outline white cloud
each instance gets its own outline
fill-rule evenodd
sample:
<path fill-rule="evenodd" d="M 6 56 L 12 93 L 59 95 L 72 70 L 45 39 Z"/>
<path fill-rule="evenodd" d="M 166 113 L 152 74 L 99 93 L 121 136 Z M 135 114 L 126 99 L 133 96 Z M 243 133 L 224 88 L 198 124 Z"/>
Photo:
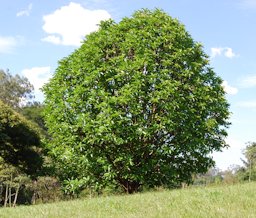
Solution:
<path fill-rule="evenodd" d="M 234 95 L 238 93 L 238 89 L 229 85 L 227 81 L 223 81 L 222 85 L 224 89 L 224 90 L 227 94 Z"/>
<path fill-rule="evenodd" d="M 16 16 L 18 17 L 25 16 L 29 16 L 32 10 L 32 3 L 30 3 L 27 8 L 27 9 L 17 12 Z"/>
<path fill-rule="evenodd" d="M 58 45 L 62 43 L 61 38 L 57 36 L 53 35 L 50 35 L 46 37 L 41 40 L 52 43 Z"/>
<path fill-rule="evenodd" d="M 4 37 L 0 36 L 0 53 L 11 53 L 13 49 L 17 44 L 17 39 L 14 37 Z"/>
<path fill-rule="evenodd" d="M 231 59 L 232 58 L 237 56 L 233 51 L 233 49 L 229 47 L 213 47 L 215 48 L 211 48 L 211 57 L 214 58 L 218 56 L 222 56 L 224 55 L 226 57 Z"/>
<path fill-rule="evenodd" d="M 243 79 L 241 83 L 242 87 L 246 88 L 250 88 L 256 86 L 256 75 L 251 75 L 253 76 L 249 76 Z"/>
<path fill-rule="evenodd" d="M 225 57 L 230 58 L 232 58 L 236 56 L 232 49 L 230 48 L 226 48 L 225 47 L 224 52 Z"/>
<path fill-rule="evenodd" d="M 238 106 L 245 108 L 254 109 L 256 109 L 256 100 L 252 100 L 254 101 L 243 101 L 238 103 Z"/>
<path fill-rule="evenodd" d="M 211 48 L 211 57 L 214 58 L 217 56 L 220 56 L 222 52 L 223 48 Z"/>
<path fill-rule="evenodd" d="M 35 91 L 35 96 L 41 96 L 42 94 L 42 92 L 40 90 L 44 84 L 48 82 L 48 81 L 51 77 L 52 76 L 50 67 L 48 66 L 46 67 L 35 67 L 28 69 L 26 69 L 22 70 L 21 74 L 27 78 L 34 87 Z"/>
<path fill-rule="evenodd" d="M 98 29 L 98 25 L 100 21 L 109 19 L 111 16 L 107 11 L 103 10 L 90 10 L 83 8 L 80 4 L 71 2 L 69 5 L 61 7 L 61 8 L 55 11 L 51 14 L 45 15 L 43 18 L 44 22 L 43 29 L 49 35 L 41 40 L 57 44 L 76 46 L 80 46 L 81 41 L 83 40 L 86 35 Z"/>

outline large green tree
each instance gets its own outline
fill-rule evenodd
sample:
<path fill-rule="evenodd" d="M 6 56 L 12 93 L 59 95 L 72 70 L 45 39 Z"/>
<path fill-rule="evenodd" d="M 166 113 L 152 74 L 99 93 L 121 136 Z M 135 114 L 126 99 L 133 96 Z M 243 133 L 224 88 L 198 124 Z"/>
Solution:
<path fill-rule="evenodd" d="M 203 173 L 214 163 L 210 154 L 214 151 L 220 151 L 223 147 L 227 146 L 224 141 L 229 113 L 221 78 L 217 76 L 209 65 L 209 61 L 200 44 L 194 41 L 183 25 L 177 20 L 160 10 L 151 11 L 146 9 L 135 12 L 131 18 L 124 18 L 120 23 L 116 23 L 112 20 L 102 22 L 98 31 L 87 36 L 81 47 L 60 62 L 54 76 L 44 88 L 46 97 L 45 104 L 46 122 L 52 137 L 49 145 L 50 153 L 54 159 L 61 180 L 66 184 L 75 184 L 79 187 L 87 186 L 92 187 L 101 187 L 109 183 L 119 186 L 129 193 L 137 192 L 140 187 L 171 186 L 179 185 L 183 182 L 190 182 L 192 173 Z"/>

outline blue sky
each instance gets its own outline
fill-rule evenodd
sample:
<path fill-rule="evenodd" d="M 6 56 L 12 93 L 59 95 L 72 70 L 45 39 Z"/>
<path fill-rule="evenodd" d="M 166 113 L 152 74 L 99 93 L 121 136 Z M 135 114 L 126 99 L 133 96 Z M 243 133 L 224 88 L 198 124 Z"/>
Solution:
<path fill-rule="evenodd" d="M 45 1 L 33 0 L 16 1 L 12 0 L 0 0 L 1 5 L 0 10 L 1 17 L 0 22 L 0 69 L 9 69 L 11 73 L 26 76 L 35 87 L 35 93 L 37 100 L 42 100 L 43 96 L 39 89 L 51 76 L 58 65 L 58 61 L 78 48 L 85 35 L 97 29 L 97 23 L 101 20 L 111 18 L 118 22 L 125 16 L 130 16 L 136 10 L 143 8 L 161 8 L 171 16 L 179 19 L 185 26 L 195 40 L 203 43 L 205 52 L 210 56 L 212 66 L 217 74 L 223 78 L 227 97 L 232 113 L 230 120 L 232 124 L 228 131 L 229 135 L 227 141 L 230 145 L 230 149 L 226 149 L 221 153 L 217 153 L 213 155 L 218 167 L 225 169 L 234 164 L 241 164 L 242 152 L 248 141 L 256 141 L 256 45 L 255 41 L 256 37 L 256 0 L 217 0 L 213 1 L 197 0 L 192 1 L 188 0 L 133 0 L 129 1 L 121 0 L 78 0 L 74 1 L 62 0 Z"/>

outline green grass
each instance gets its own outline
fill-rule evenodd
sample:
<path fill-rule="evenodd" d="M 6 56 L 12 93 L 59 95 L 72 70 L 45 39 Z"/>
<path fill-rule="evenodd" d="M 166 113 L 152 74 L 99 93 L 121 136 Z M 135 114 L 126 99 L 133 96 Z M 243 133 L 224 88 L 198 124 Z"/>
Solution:
<path fill-rule="evenodd" d="M 191 188 L 180 190 L 151 192 L 139 194 L 120 196 L 101 197 L 90 199 L 77 200 L 31 206 L 21 206 L 14 208 L 0 208 L 0 218 L 14 218 L 18 217 L 27 218 L 61 218 L 100 217 L 132 217 L 136 218 L 141 217 L 175 217 L 215 218 L 220 217 L 231 218 L 235 217 L 239 218 L 256 217 L 256 183 L 247 183 L 227 186 Z"/>

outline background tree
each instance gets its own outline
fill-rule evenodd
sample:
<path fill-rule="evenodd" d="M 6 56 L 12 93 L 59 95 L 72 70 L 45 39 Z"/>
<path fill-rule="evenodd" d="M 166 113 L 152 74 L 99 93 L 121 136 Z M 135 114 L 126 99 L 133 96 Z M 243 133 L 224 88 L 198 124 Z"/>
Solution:
<path fill-rule="evenodd" d="M 33 86 L 29 83 L 27 78 L 17 75 L 13 76 L 8 72 L 0 71 L 0 205 L 9 206 L 15 206 L 16 204 L 29 204 L 37 201 L 51 201 L 59 196 L 60 189 L 55 178 L 49 176 L 52 170 L 49 166 L 50 160 L 45 154 L 41 139 L 47 137 L 47 130 L 44 124 L 42 114 L 43 106 L 41 103 L 33 101 Z M 53 182 L 49 186 L 49 181 Z"/>
<path fill-rule="evenodd" d="M 34 88 L 32 84 L 30 83 L 26 77 L 22 77 L 18 75 L 12 76 L 9 72 L 9 71 L 5 72 L 2 70 L 0 70 L 0 100 L 6 104 L 14 108 L 16 108 L 20 107 L 21 103 L 25 103 L 31 99 L 33 98 L 32 92 Z"/>
<path fill-rule="evenodd" d="M 16 206 L 17 201 L 19 201 L 18 197 L 20 192 L 25 185 L 26 184 L 31 180 L 24 174 L 18 170 L 18 168 L 8 164 L 0 157 L 0 191 L 1 189 L 0 196 L 0 205 L 12 207 Z"/>
<path fill-rule="evenodd" d="M 199 174 L 193 176 L 193 185 L 199 186 L 200 185 L 218 184 L 222 182 L 223 180 L 223 173 L 220 169 L 215 167 L 210 167 L 207 172 L 202 174 L 203 173 Z"/>
<path fill-rule="evenodd" d="M 233 164 L 235 165 L 230 165 L 227 169 L 221 172 L 221 175 L 223 179 L 222 182 L 225 184 L 234 184 L 239 182 L 241 181 L 240 177 L 241 167 L 240 165 Z"/>
<path fill-rule="evenodd" d="M 32 121 L 38 125 L 46 137 L 47 133 L 47 129 L 44 122 L 43 113 L 44 105 L 42 103 L 38 102 L 34 101 L 36 102 L 32 102 L 23 107 L 22 108 L 20 111 L 21 114 L 26 118 L 31 121 Z"/>
<path fill-rule="evenodd" d="M 137 191 L 142 187 L 168 186 L 169 187 L 178 186 L 183 182 L 190 182 L 192 174 L 206 172 L 214 163 L 210 154 L 214 151 L 218 151 L 227 146 L 224 141 L 229 113 L 221 78 L 216 75 L 209 65 L 208 57 L 203 51 L 201 45 L 193 40 L 183 25 L 160 10 L 142 10 L 134 13 L 133 18 L 125 18 L 118 24 L 111 20 L 101 23 L 99 31 L 93 33 L 87 36 L 82 46 L 69 56 L 60 62 L 53 78 L 44 88 L 46 97 L 45 104 L 46 122 L 52 137 L 48 147 L 57 167 L 59 176 L 64 184 L 77 184 L 78 188 L 87 186 L 96 188 L 103 187 L 110 183 L 122 187 L 126 192 L 131 193 Z"/>
<path fill-rule="evenodd" d="M 243 166 L 240 170 L 240 174 L 244 175 L 243 176 L 243 180 L 250 181 L 255 181 L 256 179 L 256 143 L 254 142 L 249 142 L 246 147 L 243 153 L 245 157 L 245 160 L 242 160 L 244 164 L 244 168 Z M 241 175 L 240 176 L 241 178 Z"/>
<path fill-rule="evenodd" d="M 27 120 L 8 106 L 1 101 L 0 102 L 0 157 L 2 157 L 6 163 L 12 164 L 17 167 L 24 172 L 30 175 L 36 175 L 40 170 L 42 166 L 42 158 L 40 154 L 41 141 L 40 140 L 40 131 L 38 127 L 33 123 Z"/>

